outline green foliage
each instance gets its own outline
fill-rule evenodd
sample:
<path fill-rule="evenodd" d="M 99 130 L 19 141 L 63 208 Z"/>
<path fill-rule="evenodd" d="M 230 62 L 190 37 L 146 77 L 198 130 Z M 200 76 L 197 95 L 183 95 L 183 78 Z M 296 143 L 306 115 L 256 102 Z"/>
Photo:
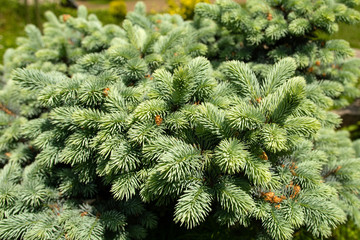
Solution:
<path fill-rule="evenodd" d="M 330 80 L 320 82 L 302 73 L 297 56 L 273 58 L 273 63 L 255 61 L 247 64 L 241 58 L 228 61 L 212 54 L 214 46 L 204 39 L 215 34 L 216 23 L 207 19 L 184 21 L 180 16 L 167 14 L 147 16 L 144 4 L 138 2 L 134 12 L 128 14 L 122 26 L 104 25 L 93 15 L 88 15 L 86 8 L 79 8 L 78 17 L 64 16 L 57 18 L 48 12 L 43 34 L 34 26 L 27 26 L 28 37 L 19 39 L 19 48 L 8 50 L 4 60 L 4 86 L 1 91 L 0 138 L 1 169 L 0 176 L 0 239 L 144 239 L 158 234 L 167 237 L 177 235 L 171 230 L 173 226 L 191 229 L 202 228 L 209 223 L 215 226 L 212 235 L 204 233 L 208 238 L 222 237 L 216 232 L 223 228 L 226 238 L 234 230 L 259 226 L 252 237 L 271 239 L 291 239 L 297 229 L 304 226 L 314 237 L 325 238 L 330 236 L 332 229 L 350 219 L 358 222 L 360 208 L 358 194 L 360 189 L 358 144 L 350 141 L 348 133 L 333 130 L 340 122 L 338 116 L 328 111 L 345 84 Z M 231 16 L 225 11 L 242 9 L 235 3 L 223 1 L 213 5 L 199 5 L 199 12 L 216 20 L 223 14 L 225 23 Z M 323 6 L 311 19 L 318 26 L 332 31 L 335 16 Z M 343 40 L 325 43 L 332 56 L 342 58 L 350 53 Z M 275 41 L 287 35 L 280 18 L 279 25 L 271 25 L 265 31 L 269 38 L 263 41 Z M 170 230 L 157 224 L 157 218 L 166 223 L 172 222 Z M 258 13 L 265 5 L 251 5 L 251 0 L 248 7 Z M 302 16 L 297 4 L 290 6 Z M 356 75 L 344 74 L 347 81 Z M 237 39 L 237 33 L 228 35 Z M 350 17 L 341 21 L 353 21 Z"/>
<path fill-rule="evenodd" d="M 110 2 L 109 10 L 110 14 L 111 14 L 116 17 L 121 19 L 125 18 L 127 12 L 126 7 L 126 3 L 123 1 L 114 1 Z"/>
<path fill-rule="evenodd" d="M 289 56 L 293 57 L 295 61 L 289 71 L 294 67 L 298 76 L 303 76 L 309 84 L 319 84 L 319 91 L 326 91 L 320 82 L 331 81 L 339 84 L 339 91 L 334 97 L 334 104 L 328 108 L 337 108 L 345 106 L 360 94 L 356 87 L 359 79 L 359 67 L 357 59 L 349 59 L 355 55 L 348 42 L 341 40 L 326 40 L 321 38 L 319 33 L 333 34 L 337 32 L 340 24 L 357 24 L 360 20 L 360 13 L 356 10 L 357 2 L 339 1 L 335 0 L 327 1 L 270 1 L 248 0 L 245 7 L 231 1 L 225 0 L 213 4 L 199 3 L 196 8 L 195 22 L 202 28 L 206 25 L 212 32 L 208 31 L 209 37 L 202 39 L 209 47 L 208 57 L 218 62 L 225 60 L 240 60 L 252 63 L 256 69 L 256 74 L 261 75 L 266 74 L 268 67 Z"/>
<path fill-rule="evenodd" d="M 344 39 L 350 43 L 351 47 L 359 49 L 360 47 L 360 41 L 359 43 L 360 36 L 360 32 L 358 31 L 360 24 L 358 23 L 353 25 L 349 25 L 345 23 L 340 23 L 339 26 L 339 31 L 336 33 L 332 35 L 326 34 L 323 32 L 317 32 L 317 34 L 320 38 L 329 39 Z M 353 8 L 358 11 L 360 10 L 360 6 L 356 6 Z"/>
<path fill-rule="evenodd" d="M 4 63 L 3 62 L 3 56 L 5 52 L 8 48 L 12 48 L 16 47 L 17 43 L 16 39 L 19 37 L 25 36 L 24 29 L 27 23 L 25 18 L 28 13 L 29 19 L 29 23 L 33 24 L 36 22 L 34 5 L 29 5 L 26 14 L 26 9 L 22 3 L 22 1 L 19 2 L 11 0 L 3 0 L 2 2 L 3 6 L 0 10 L 1 19 L 0 20 L 0 64 Z M 74 9 L 61 7 L 60 4 L 44 3 L 39 5 L 40 21 L 43 25 L 47 20 L 44 15 L 46 11 L 51 11 L 57 16 L 64 14 L 69 14 L 76 17 L 76 10 Z M 110 15 L 108 10 L 102 10 L 99 9 L 95 10 L 89 10 L 89 12 L 95 14 L 100 19 L 102 23 L 107 24 L 120 24 L 119 20 Z"/>

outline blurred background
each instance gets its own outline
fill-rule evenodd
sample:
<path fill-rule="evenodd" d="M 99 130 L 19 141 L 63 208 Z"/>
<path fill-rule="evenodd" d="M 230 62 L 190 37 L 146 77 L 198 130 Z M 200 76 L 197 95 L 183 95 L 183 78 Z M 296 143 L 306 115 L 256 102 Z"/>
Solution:
<path fill-rule="evenodd" d="M 6 48 L 16 47 L 16 38 L 20 36 L 24 35 L 24 26 L 30 23 L 36 25 L 41 29 L 42 24 L 44 20 L 44 12 L 51 10 L 57 15 L 67 14 L 74 15 L 76 12 L 76 7 L 80 5 L 85 5 L 91 13 L 95 13 L 101 21 L 105 24 L 109 23 L 120 24 L 125 17 L 127 12 L 133 10 L 137 0 L 0 0 L 0 63 L 2 63 L 2 57 Z M 197 2 L 209 2 L 213 0 L 143 0 L 146 4 L 149 13 L 166 12 L 173 14 L 177 13 L 188 19 L 192 19 L 194 7 Z M 349 26 L 344 24 L 340 26 L 340 31 L 331 38 L 341 38 L 349 41 L 352 47 L 360 49 L 360 25 Z M 245 4 L 246 0 L 237 0 L 240 4 Z M 324 35 L 323 38 L 330 38 Z M 360 51 L 356 53 L 360 56 Z"/>

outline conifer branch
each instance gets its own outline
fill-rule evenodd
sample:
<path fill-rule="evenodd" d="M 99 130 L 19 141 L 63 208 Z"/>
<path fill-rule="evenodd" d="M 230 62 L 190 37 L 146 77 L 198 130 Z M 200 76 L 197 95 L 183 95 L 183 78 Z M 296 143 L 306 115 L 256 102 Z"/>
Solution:
<path fill-rule="evenodd" d="M 354 10 L 352 1 L 335 0 L 330 4 L 308 0 L 300 1 L 248 0 L 245 7 L 231 1 L 219 1 L 214 4 L 201 3 L 197 7 L 195 20 L 184 21 L 179 15 L 161 14 L 146 16 L 145 6 L 139 2 L 121 26 L 103 24 L 83 7 L 79 7 L 77 17 L 65 15 L 58 19 L 51 13 L 46 14 L 48 20 L 43 34 L 34 26 L 26 27 L 27 36 L 19 40 L 20 46 L 6 53 L 3 68 L 5 83 L 0 95 L 4 102 L 12 102 L 12 111 L 0 103 L 0 143 L 0 163 L 0 238 L 5 239 L 148 239 L 148 231 L 157 236 L 157 217 L 188 228 L 216 224 L 230 227 L 229 234 L 240 225 L 250 228 L 255 219 L 263 226 L 255 233 L 267 239 L 291 240 L 294 230 L 304 226 L 314 237 L 327 237 L 336 226 L 358 215 L 360 183 L 360 142 L 351 142 L 348 132 L 334 130 L 341 120 L 328 109 L 347 104 L 360 93 L 355 87 L 358 81 L 360 61 L 346 59 L 353 54 L 349 44 L 342 40 L 321 41 L 313 38 L 316 28 L 333 34 L 340 22 L 353 23 L 360 21 L 360 14 Z"/>

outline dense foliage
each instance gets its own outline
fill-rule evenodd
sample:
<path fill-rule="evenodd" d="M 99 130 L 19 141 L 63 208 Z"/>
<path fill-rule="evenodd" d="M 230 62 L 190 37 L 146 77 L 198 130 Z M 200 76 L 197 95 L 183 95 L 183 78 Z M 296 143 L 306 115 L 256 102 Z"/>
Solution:
<path fill-rule="evenodd" d="M 348 81 L 354 87 L 359 69 L 345 58 L 349 50 L 346 44 L 336 44 L 327 49 L 330 61 L 343 61 L 343 68 L 335 70 L 339 74 L 345 72 L 342 78 L 319 79 L 313 72 L 304 75 L 303 66 L 295 54 L 287 53 L 275 58 L 260 53 L 259 44 L 248 41 L 237 50 L 234 56 L 248 48 L 250 58 L 227 61 L 223 56 L 222 43 L 245 37 L 250 31 L 234 31 L 227 29 L 232 25 L 214 18 L 215 14 L 229 20 L 231 15 L 242 9 L 236 4 L 222 0 L 215 5 L 198 5 L 198 14 L 193 21 L 184 21 L 179 15 L 159 14 L 145 17 L 145 5 L 138 3 L 134 12 L 128 14 L 122 26 L 102 25 L 94 15 L 88 15 L 85 8 L 79 8 L 78 18 L 64 15 L 57 18 L 48 12 L 43 36 L 33 25 L 26 28 L 28 37 L 19 39 L 20 47 L 6 51 L 2 80 L 4 86 L 0 92 L 0 148 L 2 168 L 0 174 L 0 239 L 143 239 L 160 229 L 168 231 L 157 224 L 157 219 L 173 220 L 175 224 L 189 228 L 200 227 L 215 219 L 218 225 L 234 229 L 262 225 L 256 237 L 264 239 L 291 239 L 295 230 L 303 226 L 315 237 L 329 237 L 333 228 L 351 218 L 359 225 L 360 153 L 359 142 L 351 143 L 347 132 L 336 132 L 332 129 L 340 124 L 339 117 L 328 110 L 343 92 Z M 285 35 L 262 43 L 275 49 L 283 44 Z M 258 11 L 251 11 L 252 1 L 248 1 L 247 20 L 256 23 L 250 18 Z M 349 3 L 343 14 L 357 16 Z M 304 50 L 304 57 L 315 57 L 325 49 L 321 48 L 315 55 Z M 243 29 L 247 28 L 234 19 L 232 23 Z M 307 37 L 303 47 L 313 44 Z M 319 1 L 325 9 L 329 2 Z M 344 17 L 335 21 L 349 21 Z M 235 48 L 234 42 L 227 47 Z"/>
<path fill-rule="evenodd" d="M 318 32 L 324 32 L 330 34 L 337 32 L 339 23 L 355 24 L 359 22 L 360 16 L 359 12 L 352 8 L 356 6 L 357 1 L 329 0 L 324 1 L 298 0 L 274 1 L 248 0 L 245 7 L 233 2 L 226 1 L 218 1 L 214 4 L 199 3 L 195 11 L 201 16 L 198 21 L 202 24 L 210 24 L 202 21 L 203 18 L 212 18 L 216 23 L 217 31 L 213 38 L 208 38 L 209 52 L 209 58 L 215 61 L 232 60 L 239 60 L 253 63 L 257 73 L 261 75 L 266 74 L 270 66 L 280 59 L 290 56 L 295 59 L 297 66 L 297 75 L 303 76 L 309 84 L 317 80 L 323 82 L 330 81 L 337 86 L 339 93 L 335 96 L 334 107 L 346 106 L 354 98 L 359 96 L 360 92 L 357 87 L 360 63 L 359 59 L 348 59 L 355 54 L 347 42 L 343 40 L 327 40 L 317 39 Z M 316 87 L 326 91 L 328 86 L 323 87 L 321 85 Z"/>

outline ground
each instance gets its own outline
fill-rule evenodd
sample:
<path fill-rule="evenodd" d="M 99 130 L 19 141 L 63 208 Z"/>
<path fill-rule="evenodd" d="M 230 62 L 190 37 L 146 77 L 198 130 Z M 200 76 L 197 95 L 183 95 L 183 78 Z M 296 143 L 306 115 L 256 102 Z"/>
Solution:
<path fill-rule="evenodd" d="M 355 50 L 356 57 L 360 58 L 360 50 L 356 49 Z"/>

